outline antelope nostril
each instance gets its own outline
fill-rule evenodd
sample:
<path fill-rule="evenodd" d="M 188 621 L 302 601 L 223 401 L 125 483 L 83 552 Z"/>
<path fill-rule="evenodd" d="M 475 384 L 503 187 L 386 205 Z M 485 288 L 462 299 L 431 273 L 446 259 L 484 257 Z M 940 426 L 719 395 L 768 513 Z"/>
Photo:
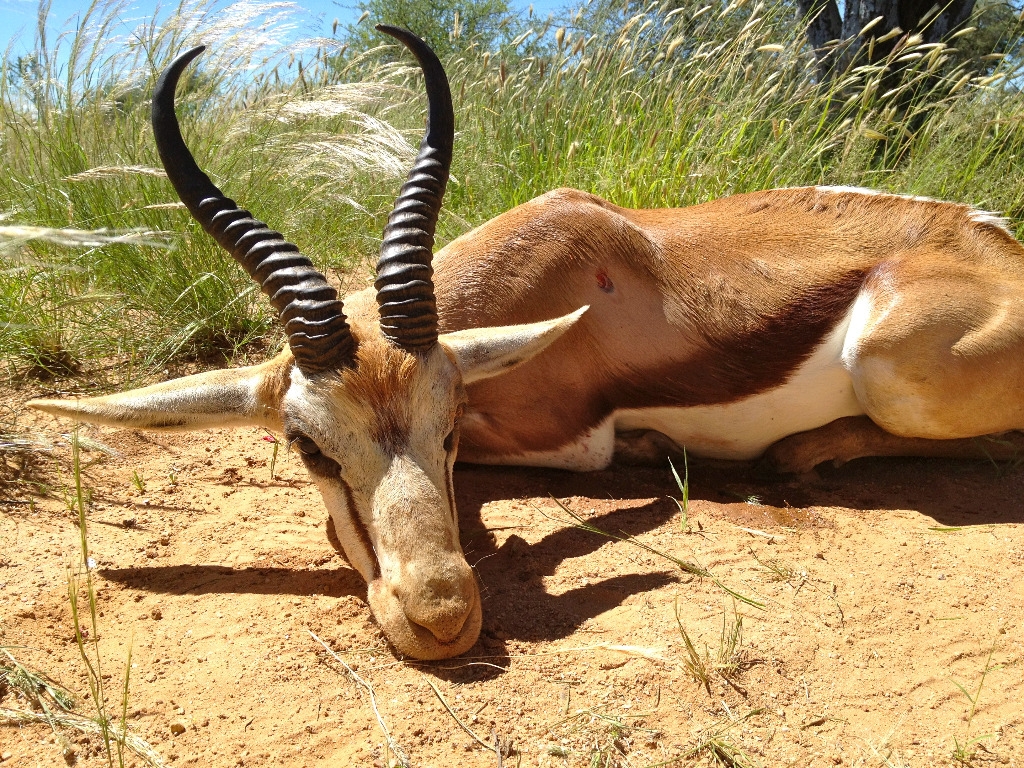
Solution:
<path fill-rule="evenodd" d="M 430 579 L 419 587 L 408 591 L 398 590 L 396 594 L 408 621 L 428 631 L 441 643 L 449 643 L 460 637 L 468 619 L 472 614 L 478 599 L 475 581 L 470 579 L 441 580 Z"/>
<path fill-rule="evenodd" d="M 410 623 L 420 627 L 430 633 L 438 643 L 443 645 L 452 643 L 459 639 L 463 629 L 472 613 L 472 606 L 467 606 L 464 611 L 446 616 L 435 616 L 431 617 L 430 623 L 424 623 L 407 615 Z"/>

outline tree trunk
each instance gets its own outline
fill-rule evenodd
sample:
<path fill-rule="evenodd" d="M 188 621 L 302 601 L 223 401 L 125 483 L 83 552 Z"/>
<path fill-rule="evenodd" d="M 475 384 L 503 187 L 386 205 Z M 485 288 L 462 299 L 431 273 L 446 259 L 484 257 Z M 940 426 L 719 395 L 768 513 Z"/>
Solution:
<path fill-rule="evenodd" d="M 808 39 L 819 60 L 829 53 L 824 48 L 828 42 L 840 39 L 842 35 L 842 20 L 835 0 L 798 0 L 797 5 L 801 17 L 810 20 L 807 32 Z"/>
<path fill-rule="evenodd" d="M 936 0 L 846 0 L 844 14 L 841 19 L 836 0 L 796 0 L 801 17 L 808 21 L 808 40 L 816 55 L 820 78 L 827 79 L 840 65 L 844 67 L 852 63 L 854 58 L 867 55 L 866 40 L 854 40 L 865 26 L 878 17 L 882 17 L 881 21 L 871 28 L 869 35 L 877 39 L 898 28 L 907 34 L 920 33 L 926 42 L 939 42 L 969 18 L 975 6 L 975 0 L 952 0 L 945 4 L 936 4 Z M 870 63 L 884 59 L 900 41 L 900 35 L 873 46 Z M 827 43 L 836 40 L 852 40 L 850 46 L 842 53 L 835 47 L 826 47 Z"/>

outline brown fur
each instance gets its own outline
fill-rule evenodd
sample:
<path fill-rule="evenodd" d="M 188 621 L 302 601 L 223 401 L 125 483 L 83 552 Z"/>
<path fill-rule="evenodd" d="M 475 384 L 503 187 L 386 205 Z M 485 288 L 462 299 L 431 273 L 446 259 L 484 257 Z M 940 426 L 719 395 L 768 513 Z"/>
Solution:
<path fill-rule="evenodd" d="M 874 285 L 883 293 L 895 278 L 901 296 L 912 296 L 931 280 L 951 291 L 950 276 L 1024 296 L 1024 249 L 996 223 L 978 220 L 975 210 L 959 204 L 809 187 L 738 195 L 683 209 L 630 210 L 577 190 L 557 190 L 517 207 L 451 243 L 435 258 L 435 280 L 442 330 L 538 321 L 590 304 L 590 312 L 550 351 L 506 375 L 469 386 L 470 405 L 488 429 L 464 432 L 461 458 L 558 449 L 617 409 L 727 404 L 782 384 L 849 309 L 861 288 Z M 987 328 L 981 314 L 966 329 L 958 350 L 985 347 L 1021 335 L 1024 320 Z M 926 322 L 929 310 L 911 309 Z M 880 330 L 876 340 L 883 345 L 888 332 Z"/>
<path fill-rule="evenodd" d="M 290 350 L 284 350 L 272 360 L 265 364 L 264 375 L 256 388 L 255 394 L 257 403 L 257 407 L 267 420 L 278 424 L 282 424 L 281 404 L 290 385 L 293 357 Z"/>
<path fill-rule="evenodd" d="M 355 367 L 342 370 L 342 383 L 349 396 L 356 401 L 364 404 L 372 415 L 371 436 L 386 453 L 393 456 L 402 452 L 408 438 L 410 419 L 409 407 L 410 393 L 420 362 L 415 356 L 396 347 L 382 338 L 365 340 L 358 348 Z"/>

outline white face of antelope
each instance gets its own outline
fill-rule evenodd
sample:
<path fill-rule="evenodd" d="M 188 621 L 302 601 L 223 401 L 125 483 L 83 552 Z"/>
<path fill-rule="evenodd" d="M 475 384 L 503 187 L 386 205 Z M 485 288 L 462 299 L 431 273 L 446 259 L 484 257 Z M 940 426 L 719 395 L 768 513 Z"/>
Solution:
<path fill-rule="evenodd" d="M 469 330 L 441 335 L 436 345 L 422 354 L 409 353 L 377 335 L 359 344 L 353 365 L 335 373 L 308 377 L 293 368 L 290 386 L 281 399 L 280 416 L 286 438 L 300 455 L 322 494 L 347 557 L 368 583 L 368 602 L 387 637 L 400 652 L 420 659 L 438 659 L 460 654 L 476 643 L 481 624 L 481 604 L 476 580 L 462 553 L 451 474 L 457 453 L 459 421 L 466 404 L 465 384 L 509 371 L 541 352 L 573 326 L 587 307 L 559 319 L 526 325 Z"/>
<path fill-rule="evenodd" d="M 369 605 L 390 641 L 402 653 L 421 659 L 443 658 L 464 652 L 476 641 L 481 625 L 480 597 L 475 578 L 462 553 L 452 485 L 452 470 L 457 451 L 458 423 L 466 398 L 459 368 L 439 344 L 424 356 L 410 354 L 381 339 L 361 344 L 354 365 L 337 376 L 306 378 L 296 370 L 281 407 L 286 440 L 297 450 L 321 492 L 348 560 L 367 580 Z"/>

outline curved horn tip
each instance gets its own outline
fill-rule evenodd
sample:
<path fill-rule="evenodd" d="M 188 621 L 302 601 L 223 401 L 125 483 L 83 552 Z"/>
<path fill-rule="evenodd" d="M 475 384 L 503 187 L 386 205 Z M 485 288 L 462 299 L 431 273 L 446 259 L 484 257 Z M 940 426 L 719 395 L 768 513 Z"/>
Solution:
<path fill-rule="evenodd" d="M 153 102 L 155 110 L 160 110 L 168 99 L 173 103 L 174 93 L 182 73 L 189 64 L 206 50 L 206 45 L 199 45 L 177 56 L 164 70 L 160 75 L 155 86 Z M 158 112 L 158 116 L 162 119 L 162 113 Z"/>
<path fill-rule="evenodd" d="M 354 343 L 335 290 L 294 245 L 225 196 L 200 168 L 183 140 L 175 112 L 175 91 L 179 78 L 188 65 L 207 49 L 205 45 L 199 45 L 177 56 L 164 70 L 156 81 L 152 102 L 151 121 L 159 155 L 170 182 L 192 215 L 252 276 L 257 277 L 287 326 L 297 319 L 299 327 L 312 331 L 310 335 L 289 333 L 289 342 L 300 370 L 314 372 L 350 363 L 354 348 Z M 287 288 L 287 306 L 274 302 L 275 296 Z"/>
<path fill-rule="evenodd" d="M 200 55 L 206 51 L 206 45 L 198 45 L 181 54 L 172 62 L 172 66 L 177 65 L 183 66 L 188 64 Z"/>
<path fill-rule="evenodd" d="M 425 41 L 413 32 L 404 28 L 386 24 L 376 24 L 375 29 L 396 39 L 412 51 L 418 58 L 423 53 L 423 49 L 436 57 L 433 51 Z"/>
<path fill-rule="evenodd" d="M 449 83 L 442 64 L 428 44 L 409 30 L 379 23 L 375 29 L 400 41 L 418 61 L 423 72 L 428 100 L 426 131 L 415 163 L 398 197 L 385 229 L 378 266 L 377 293 L 381 330 L 390 341 L 407 351 L 424 354 L 437 343 L 437 316 L 431 266 L 431 254 L 438 214 L 449 174 L 454 136 L 454 117 Z"/>

